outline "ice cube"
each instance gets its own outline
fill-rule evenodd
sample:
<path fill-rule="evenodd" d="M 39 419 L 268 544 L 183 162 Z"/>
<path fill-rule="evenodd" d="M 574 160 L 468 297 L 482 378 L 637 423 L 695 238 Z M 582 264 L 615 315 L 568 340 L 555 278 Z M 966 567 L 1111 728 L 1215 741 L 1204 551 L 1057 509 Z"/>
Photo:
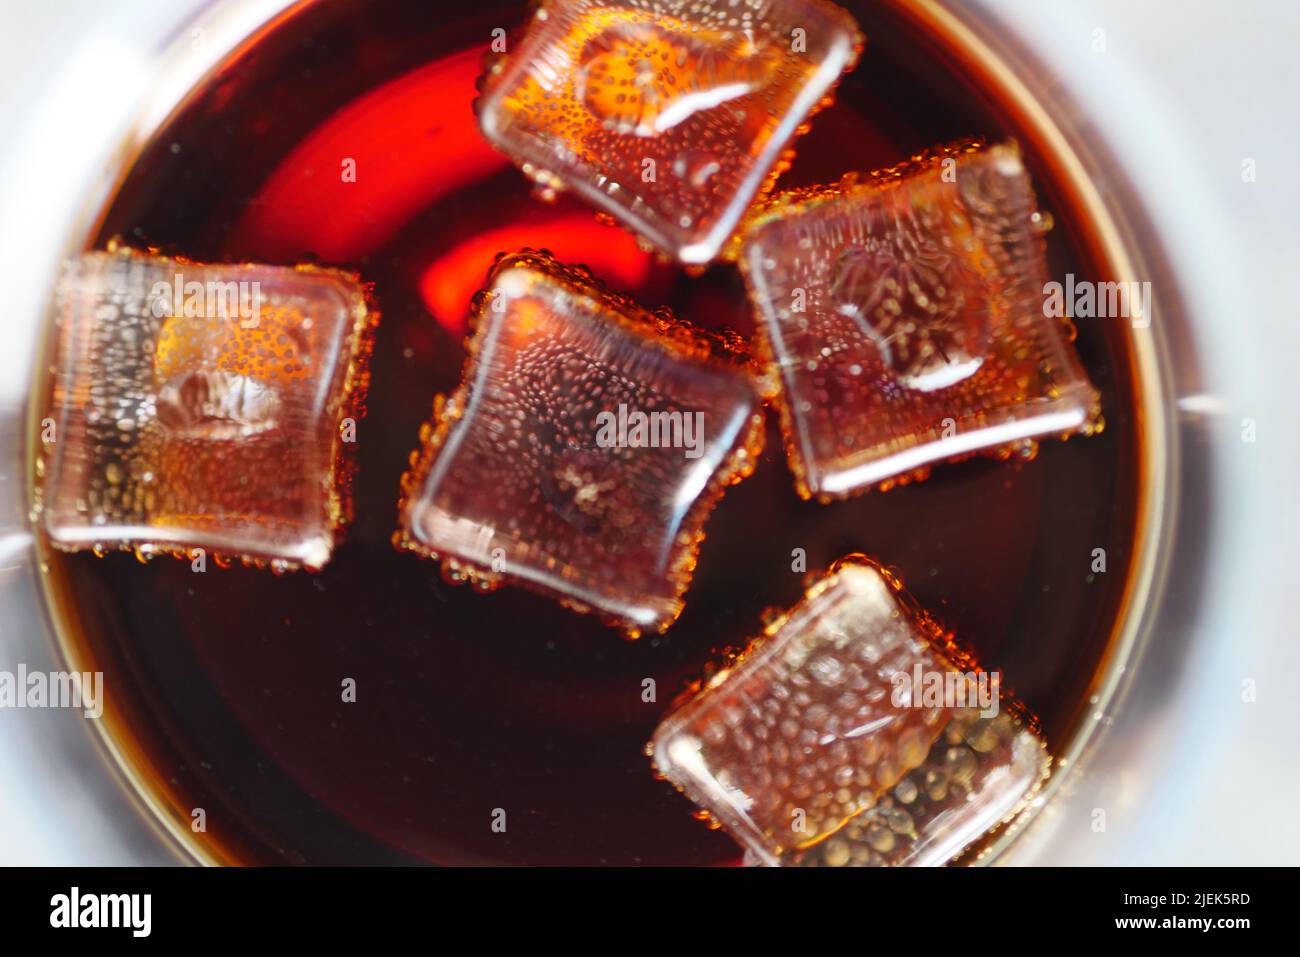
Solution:
<path fill-rule="evenodd" d="M 809 590 L 804 599 L 738 659 L 663 721 L 649 746 L 656 768 L 742 844 L 752 860 L 768 864 L 942 864 L 1020 810 L 1039 787 L 1048 767 L 1046 751 L 1021 707 L 996 696 L 1001 687 L 984 675 L 884 569 L 860 556 L 849 556 Z"/>
<path fill-rule="evenodd" d="M 1035 437 L 1095 431 L 1100 426 L 1099 399 L 1081 367 L 1059 319 L 1044 316 L 1045 224 L 1015 142 L 985 147 L 976 143 L 938 149 L 870 177 L 776 196 L 747 224 L 740 260 L 770 358 L 781 376 L 780 406 L 789 457 L 801 495 L 825 499 L 924 473 L 932 463 L 977 452 L 1032 452 Z"/>
<path fill-rule="evenodd" d="M 141 557 L 160 551 L 183 554 L 200 547 L 217 559 L 236 557 L 281 568 L 323 566 L 350 511 L 350 457 L 345 454 L 363 403 L 372 318 L 356 277 L 335 270 L 251 265 L 204 265 L 116 248 L 84 254 L 68 264 L 56 290 L 57 338 L 53 390 L 45 424 L 37 508 L 53 545 L 68 550 L 134 548 Z"/>
<path fill-rule="evenodd" d="M 503 579 L 529 585 L 581 611 L 594 609 L 631 632 L 664 629 L 680 614 L 706 517 L 723 488 L 752 472 L 762 437 L 758 397 L 745 359 L 724 343 L 689 330 L 664 313 L 647 314 L 625 297 L 608 293 L 584 271 L 564 267 L 546 254 L 526 251 L 500 259 L 476 303 L 476 328 L 463 381 L 457 393 L 437 406 L 404 484 L 398 545 L 442 560 L 444 574 L 489 586 Z"/>
<path fill-rule="evenodd" d="M 753 199 L 771 186 L 790 138 L 825 101 L 839 76 L 855 63 L 862 41 L 849 14 L 823 0 L 770 0 L 759 5 L 722 0 L 557 0 L 543 4 L 515 49 L 490 67 L 478 109 L 483 134 L 546 189 L 569 188 L 686 264 L 712 260 Z"/>

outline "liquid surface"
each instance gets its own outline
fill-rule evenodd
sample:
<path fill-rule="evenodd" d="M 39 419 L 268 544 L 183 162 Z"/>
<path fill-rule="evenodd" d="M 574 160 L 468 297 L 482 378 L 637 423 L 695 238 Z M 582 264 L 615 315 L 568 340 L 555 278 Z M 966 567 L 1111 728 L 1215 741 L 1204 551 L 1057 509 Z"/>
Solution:
<path fill-rule="evenodd" d="M 675 693 L 698 676 L 717 649 L 760 632 L 764 609 L 792 607 L 805 592 L 804 576 L 855 550 L 895 568 L 908 590 L 1038 714 L 1053 753 L 1087 707 L 1086 691 L 1110 639 L 1133 543 L 1138 454 L 1122 328 L 1082 323 L 1076 346 L 1108 425 L 1099 437 L 1045 444 L 1034 462 L 978 460 L 935 467 L 928 481 L 827 506 L 798 499 L 773 414 L 755 475 L 729 491 L 711 516 L 683 615 L 666 634 L 628 642 L 598 621 L 516 588 L 485 595 L 443 583 L 435 564 L 392 548 L 399 484 L 436 391 L 451 392 L 462 373 L 465 314 L 496 253 L 530 244 L 582 263 L 650 309 L 663 303 L 698 325 L 754 331 L 742 281 L 734 267 L 716 266 L 697 278 L 653 261 L 622 231 L 594 222 L 591 208 L 567 198 L 548 206 L 533 200 L 525 178 L 478 135 L 470 105 L 492 29 L 523 23 L 523 4 L 336 3 L 309 9 L 281 23 L 200 91 L 139 162 L 110 209 L 97 244 L 117 235 L 203 260 L 293 263 L 310 256 L 374 281 L 383 318 L 375 341 L 368 415 L 359 425 L 355 525 L 323 573 L 278 575 L 238 566 L 195 574 L 188 563 L 161 559 L 143 566 L 128 555 L 51 557 L 50 578 L 57 613 L 79 658 L 105 672 L 108 725 L 138 775 L 187 834 L 193 808 L 205 808 L 208 831 L 192 838 L 218 859 L 253 862 L 723 863 L 739 860 L 739 845 L 693 818 L 691 802 L 652 775 L 642 750 Z M 919 149 L 972 134 L 1015 135 L 939 55 L 873 8 L 852 8 L 870 43 L 830 109 L 818 115 L 781 187 L 832 182 L 848 171 L 889 165 Z M 1080 225 L 1061 221 L 1048 237 L 1051 273 L 1098 279 Z M 1042 163 L 1025 156 L 1045 211 L 1063 206 Z M 1095 548 L 1107 549 L 1108 572 L 1091 573 Z M 356 681 L 356 703 L 341 701 L 344 680 Z M 506 811 L 506 832 L 491 829 L 496 809 Z M 656 700 L 644 701 L 644 681 L 654 678 Z"/>

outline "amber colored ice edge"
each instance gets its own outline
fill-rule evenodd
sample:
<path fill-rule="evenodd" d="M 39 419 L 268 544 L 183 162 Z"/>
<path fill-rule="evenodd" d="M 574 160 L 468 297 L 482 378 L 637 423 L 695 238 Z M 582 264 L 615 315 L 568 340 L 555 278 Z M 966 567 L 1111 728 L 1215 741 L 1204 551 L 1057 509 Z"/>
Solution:
<path fill-rule="evenodd" d="M 806 1 L 821 8 L 825 16 L 840 20 L 854 38 L 852 51 L 840 74 L 831 82 L 822 96 L 812 104 L 790 135 L 787 142 L 749 199 L 750 208 L 771 193 L 780 177 L 790 168 L 797 154 L 796 141 L 810 131 L 813 117 L 833 105 L 840 81 L 856 67 L 868 40 L 849 12 L 836 4 L 815 0 Z M 489 50 L 483 56 L 483 70 L 475 84 L 478 95 L 471 104 L 475 116 L 480 117 L 484 98 L 492 96 L 512 54 Z M 593 216 L 602 223 L 621 228 L 635 239 L 639 249 L 654 254 L 663 263 L 675 262 L 671 251 L 659 248 L 632 226 L 608 211 L 598 209 Z M 545 198 L 550 198 L 567 188 L 559 177 L 545 169 L 529 169 L 523 171 L 535 184 Z M 735 262 L 740 250 L 739 241 L 746 219 L 743 214 L 729 237 L 721 243 L 713 261 Z M 508 49 L 516 49 L 516 44 L 526 35 L 532 20 L 531 15 L 529 22 L 511 33 Z M 708 267 L 708 263 L 682 265 L 688 274 L 698 274 Z M 505 152 L 486 134 L 483 138 L 498 151 Z M 538 0 L 529 7 L 540 9 L 546 4 Z"/>
<path fill-rule="evenodd" d="M 517 267 L 538 272 L 602 306 L 606 318 L 638 336 L 653 334 L 652 345 L 685 360 L 722 364 L 748 377 L 756 401 L 749 421 L 686 514 L 676 539 L 675 554 L 667 573 L 674 586 L 674 611 L 652 629 L 663 633 L 680 615 L 696 564 L 707 518 L 727 488 L 747 478 L 755 469 L 764 441 L 763 401 L 771 392 L 738 333 L 706 331 L 677 318 L 666 307 L 651 311 L 640 308 L 629 294 L 610 290 L 584 265 L 567 265 L 556 260 L 549 250 L 525 248 L 517 252 L 498 254 L 482 288 L 472 298 L 465 348 L 467 352 L 460 383 L 452 395 L 438 394 L 434 400 L 432 417 L 419 430 L 419 446 L 410 454 L 408 470 L 402 476 L 398 504 L 398 528 L 393 537 L 394 547 L 440 562 L 444 578 L 455 585 L 466 582 L 487 593 L 506 581 L 551 598 L 575 612 L 596 614 L 608 626 L 620 629 L 630 640 L 639 637 L 643 630 L 621 617 L 568 597 L 549 587 L 491 569 L 447 551 L 440 552 L 415 539 L 409 532 L 408 505 L 418 495 L 445 441 L 467 407 L 477 372 L 482 343 L 489 325 L 485 318 L 491 302 L 493 281 L 500 272 Z"/>
<path fill-rule="evenodd" d="M 886 478 L 833 493 L 813 490 L 808 481 L 808 469 L 798 442 L 795 417 L 765 323 L 758 320 L 753 348 L 756 358 L 776 387 L 770 398 L 779 415 L 786 455 L 799 496 L 805 500 L 815 499 L 822 504 L 852 498 L 876 490 L 882 492 L 928 479 L 934 464 L 949 464 L 979 457 L 991 457 L 1004 462 L 1016 457 L 1027 461 L 1035 457 L 1040 438 L 1054 438 L 1064 441 L 1075 435 L 1097 435 L 1105 428 L 1095 387 L 1087 418 L 1080 426 L 1062 433 L 1050 433 L 950 456 Z M 865 193 L 890 186 L 940 166 L 944 161 L 982 152 L 990 147 L 984 136 L 974 136 L 925 149 L 896 164 L 865 173 L 847 172 L 837 183 L 816 185 L 784 191 L 759 202 L 747 214 L 722 255 L 738 264 L 752 304 L 755 294 L 746 258 L 740 254 L 747 237 L 770 222 L 792 214 L 802 214 L 853 193 Z M 1072 362 L 1079 363 L 1071 342 L 1066 342 Z M 1013 138 L 1001 142 L 1019 151 L 1019 145 Z"/>
<path fill-rule="evenodd" d="M 945 628 L 907 591 L 896 572 L 864 554 L 851 553 L 837 560 L 807 588 L 804 595 L 795 605 L 767 621 L 761 634 L 738 652 L 722 652 L 722 662 L 704 678 L 695 679 L 669 703 L 666 716 L 643 751 L 651 761 L 655 776 L 672 784 L 675 789 L 700 807 L 695 816 L 713 829 L 756 835 L 770 844 L 770 836 L 726 807 L 707 808 L 693 796 L 692 780 L 667 773 L 655 760 L 655 743 L 676 733 L 694 708 L 701 705 L 706 695 L 727 681 L 730 676 L 756 657 L 792 618 L 829 587 L 842 567 L 856 565 L 874 570 L 890 588 L 898 607 L 936 656 L 953 671 L 984 673 L 972 651 L 958 643 L 954 631 Z M 948 863 L 958 863 L 979 855 L 979 849 L 994 837 L 1015 830 L 1017 819 L 1038 794 L 1050 776 L 1052 762 L 1049 755 L 1038 778 L 1007 814 L 949 859 Z M 1009 714 L 1038 739 L 1041 752 L 1047 754 L 1039 719 L 1011 689 L 999 684 L 1000 710 Z M 832 837 L 858 816 L 871 810 L 863 807 L 814 838 L 800 844 L 773 852 L 776 857 L 805 850 Z"/>
<path fill-rule="evenodd" d="M 274 266 L 302 274 L 338 280 L 361 291 L 359 296 L 349 296 L 353 321 L 345 341 L 348 359 L 339 388 L 331 391 L 331 402 L 326 415 L 340 425 L 344 418 L 363 419 L 370 378 L 369 362 L 380 314 L 375 305 L 373 283 L 362 282 L 358 273 L 305 263 L 288 266 Z M 340 544 L 354 516 L 353 486 L 357 465 L 353 443 L 343 442 L 341 427 L 333 428 L 329 472 L 324 478 L 326 516 L 332 541 L 330 552 Z M 51 547 L 65 553 L 89 551 L 101 558 L 110 550 L 133 551 L 142 563 L 160 554 L 190 561 L 189 548 L 203 546 L 201 541 L 160 544 L 132 538 L 90 547 L 61 543 L 47 535 Z M 131 248 L 116 237 L 108 242 L 106 251 L 126 258 L 200 268 L 268 267 L 267 263 L 205 263 L 177 255 L 161 255 L 159 247 Z M 321 568 L 281 557 L 269 558 L 254 552 L 234 554 L 222 551 L 208 553 L 216 566 L 224 568 L 238 560 L 245 566 L 281 573 L 304 569 L 315 572 Z M 33 500 L 36 513 L 43 511 L 43 480 L 35 483 Z M 62 331 L 57 336 L 56 353 L 62 357 Z"/>

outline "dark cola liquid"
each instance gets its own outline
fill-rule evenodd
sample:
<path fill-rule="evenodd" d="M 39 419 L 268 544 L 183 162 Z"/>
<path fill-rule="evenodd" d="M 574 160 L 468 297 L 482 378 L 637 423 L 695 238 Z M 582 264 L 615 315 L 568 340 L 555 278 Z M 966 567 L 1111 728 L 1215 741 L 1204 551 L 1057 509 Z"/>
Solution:
<path fill-rule="evenodd" d="M 693 805 L 652 775 L 642 750 L 669 701 L 722 648 L 758 632 L 765 609 L 792 605 L 806 586 L 791 553 L 803 548 L 811 570 L 857 550 L 881 559 L 1041 716 L 1049 745 L 1057 752 L 1078 725 L 1120 612 L 1134 540 L 1139 456 L 1129 356 L 1120 325 L 1082 324 L 1076 346 L 1103 399 L 1103 435 L 1043 444 L 1036 460 L 1018 465 L 982 458 L 936 468 L 928 481 L 827 506 L 797 499 L 773 416 L 758 471 L 726 495 L 711 518 L 684 614 L 666 634 L 628 641 L 595 620 L 513 587 L 485 595 L 443 583 L 434 564 L 393 550 L 399 480 L 435 393 L 454 388 L 462 368 L 465 306 L 498 251 L 544 245 L 653 307 L 664 303 L 695 323 L 753 331 L 739 273 L 721 264 L 696 277 L 658 262 L 571 198 L 548 206 L 533 197 L 523 176 L 481 140 L 472 115 L 475 77 L 494 29 L 523 23 L 523 3 L 336 2 L 313 5 L 268 29 L 195 93 L 139 160 L 111 204 L 96 243 L 115 237 L 201 260 L 290 263 L 307 259 L 354 268 L 375 285 L 381 319 L 367 416 L 360 425 L 356 524 L 323 573 L 276 575 L 237 566 L 198 573 L 171 558 L 142 565 L 126 554 L 49 556 L 53 612 L 82 665 L 105 671 L 109 729 L 135 778 L 203 856 L 234 862 L 388 863 L 711 864 L 738 860 L 737 845 L 692 817 Z M 972 133 L 1016 135 L 997 108 L 915 29 L 876 6 L 850 4 L 869 39 L 860 66 L 842 82 L 835 105 L 818 116 L 782 186 L 829 181 L 849 170 L 889 165 L 919 148 Z M 1058 214 L 1049 242 L 1053 274 L 1103 279 L 1086 224 L 1070 221 L 1048 165 L 1025 144 L 1043 207 Z M 1107 549 L 1107 574 L 1090 575 L 1093 549 Z M 207 832 L 190 834 L 193 808 L 205 809 Z M 356 679 L 357 702 L 340 700 L 345 678 Z M 657 702 L 642 701 L 643 679 L 656 679 Z M 505 810 L 506 832 L 492 830 L 495 809 Z"/>

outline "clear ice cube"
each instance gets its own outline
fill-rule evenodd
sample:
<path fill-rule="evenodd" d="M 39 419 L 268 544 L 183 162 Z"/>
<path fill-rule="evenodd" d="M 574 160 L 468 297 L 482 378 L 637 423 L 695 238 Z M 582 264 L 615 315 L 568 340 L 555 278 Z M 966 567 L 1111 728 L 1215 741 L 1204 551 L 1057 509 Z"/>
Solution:
<path fill-rule="evenodd" d="M 53 545 L 67 550 L 133 548 L 141 555 L 204 548 L 218 558 L 237 557 L 284 567 L 324 565 L 351 510 L 345 419 L 360 416 L 372 319 L 356 277 L 332 270 L 251 265 L 205 265 L 116 249 L 87 253 L 70 262 L 56 288 L 57 341 L 51 402 L 47 415 L 37 508 Z"/>
<path fill-rule="evenodd" d="M 1034 437 L 1094 431 L 1100 424 L 1098 396 L 1082 369 L 1060 321 L 1044 315 L 1044 286 L 1048 279 L 1042 217 L 1017 146 L 1012 142 L 985 147 L 973 143 L 940 149 L 867 177 L 776 196 L 751 218 L 744 234 L 740 260 L 768 353 L 782 384 L 778 400 L 789 457 L 801 495 L 829 498 L 924 473 L 932 463 L 981 451 L 1032 451 Z"/>
<path fill-rule="evenodd" d="M 723 488 L 752 472 L 762 437 L 757 393 L 745 360 L 724 344 L 693 332 L 663 313 L 646 314 L 627 298 L 606 292 L 584 271 L 564 267 L 545 254 L 526 251 L 500 259 L 476 303 L 476 328 L 461 389 L 437 407 L 404 483 L 398 545 L 441 560 L 446 576 L 471 579 L 487 588 L 503 579 L 531 586 L 581 611 L 594 609 L 631 632 L 664 629 L 680 614 L 706 517 Z"/>
<path fill-rule="evenodd" d="M 879 565 L 851 555 L 810 589 L 804 599 L 738 659 L 662 721 L 649 748 L 656 768 L 742 844 L 750 860 L 767 864 L 943 864 L 1022 808 L 1040 786 L 1048 767 L 1047 751 L 1021 707 L 1003 699 L 997 709 L 981 710 L 972 663 Z M 963 688 L 964 699 L 928 698 L 920 690 L 899 696 L 900 680 L 918 675 L 941 675 Z"/>
<path fill-rule="evenodd" d="M 711 0 L 553 0 L 542 5 L 518 45 L 490 67 L 478 109 L 483 134 L 547 189 L 569 188 L 685 263 L 704 263 L 715 257 L 753 199 L 770 187 L 790 139 L 825 100 L 840 75 L 854 64 L 862 41 L 849 14 L 823 0 L 768 0 L 761 4 Z"/>

